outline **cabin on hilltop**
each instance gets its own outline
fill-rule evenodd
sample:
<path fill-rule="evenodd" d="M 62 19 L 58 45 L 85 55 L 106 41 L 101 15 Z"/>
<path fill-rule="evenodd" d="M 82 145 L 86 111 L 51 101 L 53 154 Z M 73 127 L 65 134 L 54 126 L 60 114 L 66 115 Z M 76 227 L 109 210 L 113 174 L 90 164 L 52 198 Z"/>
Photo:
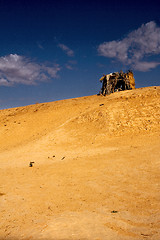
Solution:
<path fill-rule="evenodd" d="M 126 90 L 135 89 L 135 80 L 133 74 L 134 73 L 130 70 L 128 70 L 125 74 L 123 71 L 111 73 L 106 75 L 104 75 L 100 78 L 100 82 L 102 82 L 102 86 L 101 90 L 99 94 L 104 96 L 114 92 L 117 91 L 121 91 Z"/>

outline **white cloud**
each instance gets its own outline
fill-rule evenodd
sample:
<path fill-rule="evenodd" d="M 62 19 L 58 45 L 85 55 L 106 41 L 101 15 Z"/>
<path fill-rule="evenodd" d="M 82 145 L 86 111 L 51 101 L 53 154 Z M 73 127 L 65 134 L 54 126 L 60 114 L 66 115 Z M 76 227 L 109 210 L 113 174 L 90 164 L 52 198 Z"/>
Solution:
<path fill-rule="evenodd" d="M 134 64 L 133 65 L 134 69 L 139 71 L 143 71 L 144 72 L 152 69 L 158 66 L 159 64 L 160 66 L 160 63 L 156 62 L 150 62 L 140 61 L 142 62 L 137 62 Z"/>
<path fill-rule="evenodd" d="M 47 81 L 52 78 L 56 78 L 57 74 L 60 69 L 59 65 L 47 66 L 49 65 L 43 64 L 39 64 L 35 62 L 34 62 L 27 58 L 23 56 L 20 56 L 16 54 L 11 54 L 9 55 L 4 57 L 0 57 L 0 85 L 7 86 L 12 86 L 16 84 L 34 85 L 38 83 L 38 82 L 42 82 Z"/>
<path fill-rule="evenodd" d="M 142 25 L 141 27 L 136 30 L 135 30 L 130 33 L 124 38 L 121 40 L 106 42 L 103 43 L 99 45 L 98 50 L 99 55 L 104 56 L 110 58 L 116 59 L 122 63 L 126 65 L 130 65 L 131 66 L 135 69 L 141 71 L 147 71 L 151 69 L 152 68 L 154 68 L 160 64 L 159 62 L 151 62 L 143 61 L 144 58 L 159 54 L 160 54 L 160 29 L 156 24 L 154 21 L 152 21 Z"/>
<path fill-rule="evenodd" d="M 74 51 L 70 49 L 70 48 L 63 44 L 58 44 L 58 48 L 59 46 L 69 57 L 73 57 L 74 55 Z"/>

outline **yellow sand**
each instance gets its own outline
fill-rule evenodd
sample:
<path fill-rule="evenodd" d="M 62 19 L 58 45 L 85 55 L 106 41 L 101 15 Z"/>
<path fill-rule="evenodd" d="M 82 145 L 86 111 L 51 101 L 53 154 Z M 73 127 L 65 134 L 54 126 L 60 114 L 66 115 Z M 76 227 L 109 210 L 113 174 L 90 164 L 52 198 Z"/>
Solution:
<path fill-rule="evenodd" d="M 139 240 L 143 239 L 154 240 L 160 239 L 160 193 L 159 189 L 160 177 L 160 87 L 151 87 L 114 93 L 108 96 L 92 96 L 34 105 L 24 107 L 2 110 L 0 112 L 0 239 L 15 240 L 21 239 L 26 240 L 79 240 Z M 33 167 L 29 167 L 29 162 L 34 162 Z"/>

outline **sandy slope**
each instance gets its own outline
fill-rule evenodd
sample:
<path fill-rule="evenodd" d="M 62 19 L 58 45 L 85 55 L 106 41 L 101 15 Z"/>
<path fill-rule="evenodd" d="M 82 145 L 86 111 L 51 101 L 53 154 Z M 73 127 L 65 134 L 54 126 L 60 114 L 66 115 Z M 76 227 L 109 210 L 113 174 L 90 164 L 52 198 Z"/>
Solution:
<path fill-rule="evenodd" d="M 160 217 L 159 213 L 160 203 L 160 194 L 159 190 L 160 174 L 160 87 L 150 87 L 111 94 L 110 96 L 92 96 L 49 103 L 38 104 L 24 107 L 4 110 L 0 110 L 0 220 L 0 239 L 17 240 L 21 239 L 66 240 L 72 239 L 91 240 L 138 240 L 142 239 L 155 240 L 160 239 Z M 29 161 L 34 161 L 33 168 L 29 167 Z"/>

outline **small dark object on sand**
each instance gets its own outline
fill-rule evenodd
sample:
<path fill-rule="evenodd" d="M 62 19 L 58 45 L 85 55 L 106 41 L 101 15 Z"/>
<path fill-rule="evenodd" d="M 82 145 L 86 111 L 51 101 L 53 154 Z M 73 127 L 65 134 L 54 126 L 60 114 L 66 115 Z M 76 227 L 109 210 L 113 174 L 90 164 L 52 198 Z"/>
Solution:
<path fill-rule="evenodd" d="M 33 163 L 35 162 L 30 162 L 29 167 L 33 167 Z"/>
<path fill-rule="evenodd" d="M 117 213 L 119 212 L 114 210 L 112 211 L 110 212 L 112 213 Z"/>

